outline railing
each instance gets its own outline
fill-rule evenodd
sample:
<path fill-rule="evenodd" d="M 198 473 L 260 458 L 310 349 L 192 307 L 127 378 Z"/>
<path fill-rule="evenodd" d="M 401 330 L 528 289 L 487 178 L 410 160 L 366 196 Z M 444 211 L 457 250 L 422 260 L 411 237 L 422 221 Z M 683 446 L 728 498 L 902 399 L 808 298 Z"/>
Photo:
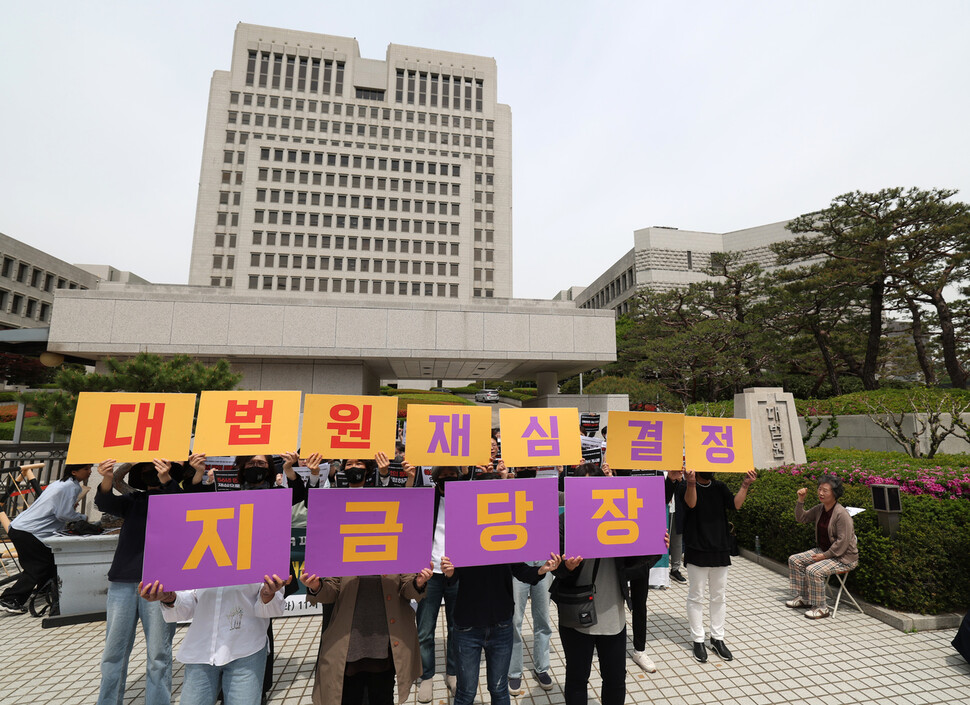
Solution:
<path fill-rule="evenodd" d="M 34 470 L 34 475 L 42 487 L 58 479 L 62 476 L 69 443 L 10 443 L 0 442 L 0 495 L 13 488 L 12 496 L 8 497 L 0 508 L 11 520 L 25 508 L 24 497 L 17 489 L 27 490 L 28 484 L 19 477 L 21 465 L 42 464 L 42 466 Z"/>

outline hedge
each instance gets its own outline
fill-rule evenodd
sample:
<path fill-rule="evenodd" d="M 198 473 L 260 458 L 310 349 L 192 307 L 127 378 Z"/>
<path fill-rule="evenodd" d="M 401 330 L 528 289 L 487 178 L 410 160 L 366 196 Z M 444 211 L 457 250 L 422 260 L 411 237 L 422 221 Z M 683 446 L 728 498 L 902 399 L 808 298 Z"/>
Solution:
<path fill-rule="evenodd" d="M 842 505 L 865 508 L 864 512 L 853 518 L 860 552 L 860 564 L 848 577 L 848 589 L 864 600 L 896 610 L 925 614 L 937 614 L 950 611 L 965 611 L 970 603 L 970 501 L 941 499 L 928 495 L 901 494 L 902 511 L 898 533 L 891 539 L 881 533 L 868 487 L 860 484 L 846 484 Z M 797 488 L 808 487 L 810 494 L 805 506 L 812 506 L 817 483 L 806 481 L 806 477 L 762 469 L 740 512 L 731 512 L 740 546 L 753 550 L 758 536 L 762 555 L 786 564 L 789 555 L 803 551 L 815 545 L 814 526 L 799 524 L 793 519 Z M 718 475 L 734 492 L 739 488 L 742 476 L 735 474 Z"/>

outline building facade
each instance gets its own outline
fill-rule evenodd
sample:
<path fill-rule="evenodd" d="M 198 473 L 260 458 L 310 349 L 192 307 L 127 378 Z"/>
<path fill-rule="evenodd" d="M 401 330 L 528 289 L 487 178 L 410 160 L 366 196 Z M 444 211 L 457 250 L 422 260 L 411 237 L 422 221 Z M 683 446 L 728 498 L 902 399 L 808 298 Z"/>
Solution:
<path fill-rule="evenodd" d="M 634 246 L 584 290 L 576 293 L 575 288 L 558 293 L 556 299 L 565 298 L 565 292 L 580 308 L 611 309 L 621 314 L 630 311 L 631 299 L 640 288 L 665 291 L 709 279 L 705 271 L 710 267 L 712 254 L 722 252 L 740 252 L 742 263 L 756 262 L 766 269 L 775 267 L 775 258 L 770 248 L 773 243 L 789 240 L 794 236 L 785 228 L 788 220 L 776 223 L 725 233 L 690 231 L 667 227 L 652 227 L 634 231 Z"/>
<path fill-rule="evenodd" d="M 95 288 L 99 280 L 98 276 L 80 267 L 70 264 L 20 241 L 0 233 L 0 330 L 47 327 L 49 324 L 55 291 L 62 290 Z"/>
<path fill-rule="evenodd" d="M 496 99 L 496 62 L 490 58 L 390 44 L 384 61 L 362 58 L 356 39 L 241 24 L 236 29 L 230 71 L 215 71 L 211 81 L 189 283 L 251 293 L 255 290 L 341 300 L 361 296 L 395 300 L 407 297 L 465 300 L 512 297 L 511 168 L 511 111 Z"/>

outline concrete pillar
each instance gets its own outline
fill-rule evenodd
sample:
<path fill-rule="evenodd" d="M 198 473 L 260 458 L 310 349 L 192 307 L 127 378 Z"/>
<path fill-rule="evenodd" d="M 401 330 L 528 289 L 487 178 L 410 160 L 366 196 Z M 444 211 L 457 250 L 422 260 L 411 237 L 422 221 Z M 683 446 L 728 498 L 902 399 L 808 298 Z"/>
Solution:
<path fill-rule="evenodd" d="M 541 372 L 536 374 L 536 379 L 538 390 L 537 397 L 558 395 L 558 377 L 556 372 Z"/>

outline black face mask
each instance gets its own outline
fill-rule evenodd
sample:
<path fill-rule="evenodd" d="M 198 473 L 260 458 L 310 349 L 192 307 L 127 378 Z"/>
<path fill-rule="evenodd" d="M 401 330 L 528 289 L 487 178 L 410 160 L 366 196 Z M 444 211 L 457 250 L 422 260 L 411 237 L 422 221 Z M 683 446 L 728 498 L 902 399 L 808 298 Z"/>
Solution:
<path fill-rule="evenodd" d="M 265 481 L 268 474 L 268 468 L 258 467 L 246 467 L 243 474 L 245 482 L 250 485 L 254 485 L 261 484 Z"/>
<path fill-rule="evenodd" d="M 438 478 L 435 483 L 435 489 L 441 496 L 445 496 L 445 487 L 447 483 L 460 479 L 456 477 L 444 477 L 442 478 Z"/>
<path fill-rule="evenodd" d="M 364 481 L 366 474 L 366 470 L 363 468 L 347 468 L 344 472 L 349 484 L 358 484 Z"/>

